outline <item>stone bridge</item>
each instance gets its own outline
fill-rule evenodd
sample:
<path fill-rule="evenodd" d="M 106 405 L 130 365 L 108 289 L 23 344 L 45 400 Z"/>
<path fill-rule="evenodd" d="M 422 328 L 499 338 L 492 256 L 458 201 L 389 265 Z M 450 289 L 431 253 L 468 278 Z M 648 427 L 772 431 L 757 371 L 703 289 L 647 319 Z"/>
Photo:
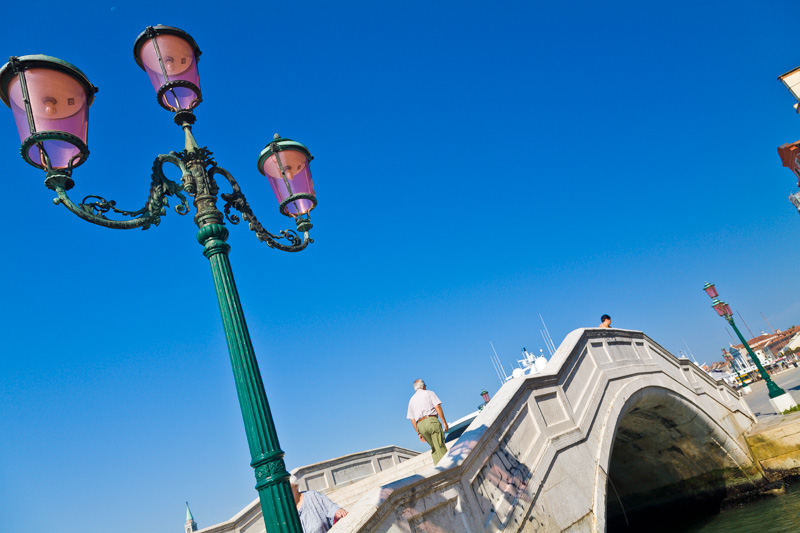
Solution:
<path fill-rule="evenodd" d="M 751 458 L 743 433 L 755 425 L 755 417 L 738 393 L 721 381 L 715 381 L 687 359 L 678 359 L 641 332 L 596 328 L 575 330 L 568 335 L 541 374 L 508 381 L 435 467 L 427 453 L 329 495 L 351 513 L 331 529 L 331 533 L 368 532 L 605 531 L 608 518 L 628 518 L 638 511 L 666 505 L 686 497 L 722 499 L 755 486 L 762 478 Z"/>
<path fill-rule="evenodd" d="M 376 474 L 343 486 L 317 486 L 325 476 L 300 475 L 301 491 L 311 487 L 325 492 L 350 513 L 331 529 L 331 533 L 551 531 L 603 532 L 608 524 L 683 501 L 720 501 L 760 485 L 764 478 L 753 461 L 743 434 L 755 424 L 755 417 L 738 393 L 721 381 L 715 381 L 689 360 L 676 358 L 641 332 L 616 329 L 579 329 L 569 334 L 540 374 L 508 380 L 435 467 L 428 452 L 414 457 L 406 450 L 390 448 L 358 454 L 356 463 L 377 462 Z M 204 529 L 202 533 L 262 533 L 265 529 L 257 499 L 228 522 Z M 378 453 L 398 455 L 384 470 Z"/>

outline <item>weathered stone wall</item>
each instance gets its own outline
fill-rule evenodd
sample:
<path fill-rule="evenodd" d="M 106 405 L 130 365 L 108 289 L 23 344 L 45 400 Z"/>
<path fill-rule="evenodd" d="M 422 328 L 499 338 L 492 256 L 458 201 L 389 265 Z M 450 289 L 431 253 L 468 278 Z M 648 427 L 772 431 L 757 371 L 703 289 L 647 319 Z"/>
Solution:
<path fill-rule="evenodd" d="M 762 429 L 755 433 L 747 435 L 747 440 L 753 455 L 768 478 L 774 480 L 790 476 L 800 476 L 800 413 L 793 413 L 780 418 L 781 423 Z"/>

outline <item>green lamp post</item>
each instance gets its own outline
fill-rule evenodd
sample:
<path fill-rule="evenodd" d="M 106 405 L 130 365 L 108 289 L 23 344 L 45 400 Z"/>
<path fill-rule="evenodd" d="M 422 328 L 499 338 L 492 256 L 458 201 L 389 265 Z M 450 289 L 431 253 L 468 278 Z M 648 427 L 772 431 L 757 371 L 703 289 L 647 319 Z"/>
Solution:
<path fill-rule="evenodd" d="M 259 239 L 276 250 L 299 252 L 311 244 L 309 212 L 317 205 L 309 165 L 312 157 L 305 145 L 276 135 L 258 157 L 258 170 L 266 177 L 278 201 L 281 213 L 295 219 L 297 230 L 282 230 L 277 236 L 261 227 L 234 177 L 214 161 L 211 151 L 198 145 L 191 130 L 196 118 L 193 111 L 202 101 L 197 63 L 201 52 L 192 37 L 180 29 L 161 25 L 147 28 L 134 42 L 134 60 L 148 75 L 155 89 L 159 105 L 174 114 L 174 122 L 184 130 L 185 150 L 156 156 L 153 166 L 149 195 L 143 207 L 134 211 L 120 210 L 114 201 L 90 194 L 76 205 L 66 194 L 74 186 L 73 171 L 88 159 L 88 111 L 97 90 L 79 69 L 60 59 L 42 55 L 13 57 L 0 70 L 0 98 L 11 108 L 22 141 L 21 154 L 26 162 L 45 171 L 45 185 L 56 193 L 54 201 L 88 222 L 114 229 L 148 228 L 159 224 L 168 206 L 168 196 L 176 197 L 175 213 L 186 216 L 190 210 L 187 196 L 193 199 L 197 237 L 210 264 L 224 328 L 263 514 L 267 532 L 302 532 L 280 446 L 229 261 L 226 222 L 236 226 L 241 220 L 231 209 L 237 210 Z M 168 179 L 161 170 L 166 162 L 181 169 L 180 183 Z M 218 175 L 229 183 L 233 192 L 219 194 L 225 205 L 217 209 Z"/>
<path fill-rule="evenodd" d="M 728 321 L 744 346 L 765 382 L 767 386 L 770 401 L 776 409 L 780 413 L 796 405 L 795 400 L 774 382 L 757 357 L 735 324 L 731 310 L 728 304 L 718 299 L 718 293 L 714 285 L 706 282 L 703 289 L 712 299 L 712 306 L 719 315 Z"/>

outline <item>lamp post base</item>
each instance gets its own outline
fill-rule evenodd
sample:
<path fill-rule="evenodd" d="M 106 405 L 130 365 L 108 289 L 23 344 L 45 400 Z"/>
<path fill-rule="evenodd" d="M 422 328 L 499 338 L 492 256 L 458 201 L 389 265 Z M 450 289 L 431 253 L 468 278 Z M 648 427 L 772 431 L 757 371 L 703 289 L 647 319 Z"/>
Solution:
<path fill-rule="evenodd" d="M 787 393 L 769 399 L 770 403 L 773 407 L 776 410 L 777 414 L 781 414 L 785 411 L 797 405 L 797 403 L 791 395 Z"/>
<path fill-rule="evenodd" d="M 766 371 L 762 372 L 765 377 L 769 397 L 772 399 L 781 396 L 786 395 L 786 392 L 771 379 Z"/>

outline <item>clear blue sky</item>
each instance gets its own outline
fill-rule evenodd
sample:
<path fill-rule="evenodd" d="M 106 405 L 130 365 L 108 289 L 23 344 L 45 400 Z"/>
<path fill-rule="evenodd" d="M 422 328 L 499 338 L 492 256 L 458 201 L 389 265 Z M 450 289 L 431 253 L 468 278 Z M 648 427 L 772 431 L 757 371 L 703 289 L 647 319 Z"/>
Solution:
<path fill-rule="evenodd" d="M 539 351 L 542 314 L 557 345 L 574 328 L 597 325 L 605 312 L 617 327 L 641 330 L 675 354 L 689 347 L 701 363 L 714 361 L 731 339 L 700 288 L 710 280 L 755 333 L 768 329 L 761 312 L 776 329 L 800 323 L 798 284 L 800 218 L 787 199 L 797 180 L 781 166 L 775 147 L 800 138 L 800 120 L 777 76 L 800 64 L 796 2 L 543 3 L 539 2 L 289 2 L 172 4 L 43 2 L 7 4 L 0 41 L 2 56 L 42 53 L 70 60 L 100 89 L 90 114 L 89 161 L 75 172 L 74 200 L 92 193 L 115 199 L 122 208 L 138 209 L 145 201 L 153 157 L 183 147 L 182 134 L 131 57 L 133 41 L 146 25 L 169 24 L 189 31 L 204 52 L 199 65 L 205 102 L 197 109 L 196 136 L 239 181 L 264 225 L 276 231 L 289 226 L 256 168 L 257 155 L 275 132 L 305 143 L 311 149 L 319 206 L 313 214 L 315 243 L 298 255 L 270 250 L 244 227 L 231 228 L 231 257 L 288 468 L 389 444 L 423 450 L 405 417 L 412 380 L 422 376 L 443 400 L 450 421 L 475 409 L 482 387 L 494 394 L 499 384 L 489 359 L 492 340 L 508 372 L 523 346 Z M 181 531 L 187 499 L 201 528 L 226 520 L 257 496 L 210 272 L 190 218 L 169 213 L 158 228 L 122 232 L 89 225 L 52 203 L 41 172 L 23 163 L 10 110 L 0 122 L 6 226 L 0 275 L 6 282 L 0 317 L 0 531 L 173 533 Z"/>

